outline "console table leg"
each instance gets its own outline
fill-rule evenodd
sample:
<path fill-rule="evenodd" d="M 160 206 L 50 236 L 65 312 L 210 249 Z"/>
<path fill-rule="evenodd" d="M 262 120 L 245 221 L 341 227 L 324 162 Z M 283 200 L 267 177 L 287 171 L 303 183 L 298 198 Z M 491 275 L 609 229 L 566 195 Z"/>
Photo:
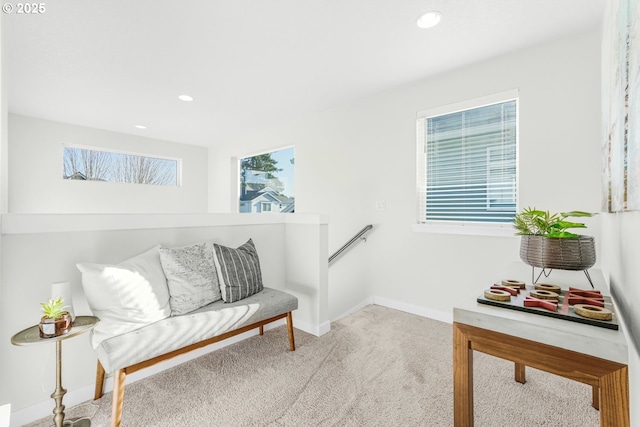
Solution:
<path fill-rule="evenodd" d="M 600 408 L 600 423 L 601 427 L 630 427 L 629 411 L 630 407 L 629 398 L 628 375 L 628 369 L 626 365 L 619 369 L 608 373 L 600 378 L 600 400 L 599 404 Z"/>
<path fill-rule="evenodd" d="M 599 386 L 593 384 L 592 389 L 592 407 L 598 410 L 600 405 L 599 402 L 599 395 L 600 389 L 599 391 Z"/>
<path fill-rule="evenodd" d="M 473 354 L 468 337 L 454 322 L 453 327 L 453 338 L 454 348 L 453 353 L 454 377 L 453 381 L 454 389 L 454 427 L 473 427 L 474 422 L 473 405 Z"/>
<path fill-rule="evenodd" d="M 53 411 L 54 415 L 54 423 L 55 427 L 62 427 L 65 415 L 64 412 L 65 407 L 62 403 L 63 397 L 66 391 L 62 386 L 61 374 L 62 366 L 62 343 L 59 339 L 56 343 L 56 389 L 50 396 L 56 401 L 56 406 Z"/>

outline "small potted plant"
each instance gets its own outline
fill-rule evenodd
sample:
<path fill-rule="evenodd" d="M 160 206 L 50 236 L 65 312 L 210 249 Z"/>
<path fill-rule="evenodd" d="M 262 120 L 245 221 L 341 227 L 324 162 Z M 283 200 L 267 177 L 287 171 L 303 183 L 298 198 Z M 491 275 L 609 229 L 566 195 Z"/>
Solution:
<path fill-rule="evenodd" d="M 39 324 L 39 329 L 40 337 L 45 338 L 49 338 L 54 337 L 68 333 L 72 326 L 72 318 L 69 312 L 65 310 L 64 302 L 62 298 L 59 297 L 55 299 L 50 299 L 45 303 L 41 303 L 43 314 Z"/>
<path fill-rule="evenodd" d="M 575 211 L 560 213 L 552 213 L 534 208 L 526 208 L 515 216 L 513 226 L 517 230 L 516 234 L 522 236 L 520 250 L 520 257 L 526 263 L 534 267 L 543 268 L 571 270 L 586 270 L 595 264 L 596 258 L 594 237 L 582 235 L 568 231 L 568 229 L 581 228 L 586 228 L 585 223 L 566 221 L 571 217 L 590 217 L 596 214 L 580 211 Z"/>

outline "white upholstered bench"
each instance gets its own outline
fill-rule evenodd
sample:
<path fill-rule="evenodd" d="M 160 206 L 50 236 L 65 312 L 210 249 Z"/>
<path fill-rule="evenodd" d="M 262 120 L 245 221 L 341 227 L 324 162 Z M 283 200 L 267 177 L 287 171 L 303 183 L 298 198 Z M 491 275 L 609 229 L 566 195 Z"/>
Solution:
<path fill-rule="evenodd" d="M 292 313 L 298 306 L 298 299 L 289 293 L 263 286 L 257 251 L 251 239 L 236 249 L 207 242 L 176 248 L 154 247 L 143 253 L 115 265 L 79 263 L 85 295 L 92 311 L 101 320 L 91 332 L 92 346 L 98 358 L 96 379 L 95 400 L 103 396 L 105 374 L 113 374 L 113 389 L 111 427 L 119 427 L 121 423 L 126 375 L 196 349 L 257 328 L 262 336 L 264 325 L 286 317 L 290 351 L 295 350 Z"/>
<path fill-rule="evenodd" d="M 95 399 L 102 397 L 105 373 L 113 374 L 113 389 L 111 426 L 116 427 L 120 426 L 124 399 L 124 392 L 126 375 L 196 349 L 257 328 L 262 336 L 264 325 L 286 317 L 290 350 L 295 351 L 295 344 L 291 312 L 297 308 L 298 302 L 296 297 L 285 292 L 265 287 L 261 292 L 234 303 L 214 302 L 193 312 L 160 320 L 142 328 L 104 340 L 95 350 L 98 357 L 98 363 L 96 377 Z"/>

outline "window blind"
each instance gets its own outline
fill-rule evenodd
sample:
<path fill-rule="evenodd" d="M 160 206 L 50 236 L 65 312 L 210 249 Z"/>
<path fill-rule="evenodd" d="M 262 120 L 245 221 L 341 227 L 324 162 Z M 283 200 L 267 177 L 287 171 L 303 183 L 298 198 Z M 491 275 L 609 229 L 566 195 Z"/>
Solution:
<path fill-rule="evenodd" d="M 510 223 L 516 213 L 517 197 L 517 141 L 518 137 L 517 120 L 517 98 L 506 101 L 448 113 L 418 118 L 418 145 L 423 151 L 418 157 L 418 180 L 419 222 L 440 221 L 457 222 Z"/>

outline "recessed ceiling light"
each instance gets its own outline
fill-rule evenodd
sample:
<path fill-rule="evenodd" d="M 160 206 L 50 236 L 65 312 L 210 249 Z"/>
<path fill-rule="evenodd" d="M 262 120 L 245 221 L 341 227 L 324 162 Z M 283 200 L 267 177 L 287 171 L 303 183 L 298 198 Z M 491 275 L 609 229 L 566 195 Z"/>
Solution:
<path fill-rule="evenodd" d="M 147 129 L 147 127 L 143 125 L 135 125 L 135 128 L 145 130 L 143 129 Z"/>
<path fill-rule="evenodd" d="M 181 95 L 177 97 L 179 98 L 177 99 L 183 100 L 181 101 L 189 102 L 194 100 L 194 98 L 188 95 Z"/>
<path fill-rule="evenodd" d="M 424 29 L 433 27 L 437 25 L 441 21 L 442 17 L 442 13 L 438 11 L 432 11 L 422 15 L 417 21 L 417 26 Z"/>

